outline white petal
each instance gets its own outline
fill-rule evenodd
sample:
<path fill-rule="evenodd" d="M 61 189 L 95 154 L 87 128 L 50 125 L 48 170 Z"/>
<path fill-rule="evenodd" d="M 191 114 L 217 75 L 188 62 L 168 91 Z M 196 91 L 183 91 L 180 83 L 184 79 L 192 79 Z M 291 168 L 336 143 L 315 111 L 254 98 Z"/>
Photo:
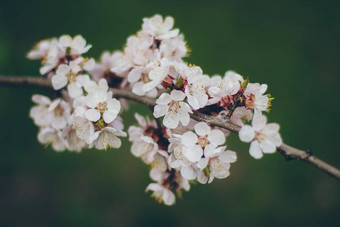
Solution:
<path fill-rule="evenodd" d="M 193 146 L 197 143 L 198 139 L 197 135 L 194 133 L 190 131 L 187 132 L 183 134 L 181 139 L 181 143 L 186 146 Z"/>
<path fill-rule="evenodd" d="M 142 96 L 146 95 L 145 94 L 145 91 L 143 89 L 144 83 L 140 81 L 141 82 L 138 82 L 133 85 L 132 92 L 137 95 Z"/>
<path fill-rule="evenodd" d="M 190 115 L 185 110 L 181 109 L 179 109 L 179 114 L 180 122 L 181 122 L 183 126 L 185 126 L 189 125 L 190 121 Z"/>
<path fill-rule="evenodd" d="M 57 74 L 52 77 L 52 84 L 54 89 L 57 90 L 58 90 L 66 86 L 68 82 L 68 80 L 66 76 L 61 74 Z"/>
<path fill-rule="evenodd" d="M 95 122 L 99 120 L 100 118 L 100 112 L 98 110 L 94 109 L 90 109 L 85 112 L 85 117 L 89 120 Z"/>
<path fill-rule="evenodd" d="M 78 83 L 72 83 L 70 84 L 69 84 L 67 88 L 68 88 L 68 91 L 71 98 L 76 98 L 81 96 L 82 94 L 83 96 L 83 91 L 81 87 Z"/>
<path fill-rule="evenodd" d="M 166 105 L 171 102 L 171 96 L 169 94 L 165 93 L 163 93 L 156 101 L 157 105 L 158 104 Z"/>
<path fill-rule="evenodd" d="M 211 129 L 211 128 L 207 123 L 203 122 L 198 122 L 200 123 L 197 123 L 194 127 L 196 134 L 200 136 L 204 136 L 210 133 Z"/>
<path fill-rule="evenodd" d="M 177 127 L 179 123 L 179 115 L 177 114 L 171 115 L 173 114 L 167 113 L 164 118 L 163 120 L 163 124 L 167 127 L 171 129 L 173 129 L 177 128 Z"/>
<path fill-rule="evenodd" d="M 173 192 L 167 189 L 164 189 L 163 196 L 162 198 L 164 202 L 164 204 L 170 206 L 174 204 L 175 202 L 175 196 Z"/>
<path fill-rule="evenodd" d="M 142 72 L 143 72 L 141 68 L 135 68 L 131 70 L 128 76 L 128 82 L 133 83 L 138 81 L 141 77 Z"/>
<path fill-rule="evenodd" d="M 255 131 L 258 131 L 265 127 L 267 121 L 265 116 L 259 111 L 255 111 L 252 122 L 252 126 Z"/>
<path fill-rule="evenodd" d="M 70 67 L 68 65 L 64 64 L 63 64 L 59 66 L 56 72 L 56 74 L 61 74 L 65 75 L 69 73 L 70 71 Z"/>
<path fill-rule="evenodd" d="M 103 115 L 103 120 L 104 118 L 105 123 L 107 123 L 107 124 L 112 122 L 117 116 L 117 113 L 110 111 L 105 111 Z"/>
<path fill-rule="evenodd" d="M 92 58 L 88 60 L 87 60 L 83 67 L 85 67 L 83 68 L 87 71 L 90 71 L 94 68 L 95 64 L 95 60 Z"/>
<path fill-rule="evenodd" d="M 266 141 L 261 142 L 262 150 L 263 148 L 263 153 L 274 153 L 276 150 L 276 146 L 268 141 L 264 140 Z"/>
<path fill-rule="evenodd" d="M 251 156 L 255 158 L 255 159 L 259 159 L 263 156 L 262 151 L 262 149 L 260 145 L 257 141 L 253 141 L 250 146 L 249 152 Z"/>
<path fill-rule="evenodd" d="M 198 162 L 201 158 L 203 154 L 203 151 L 201 147 L 197 145 L 196 145 L 192 147 L 184 147 L 183 151 L 183 155 L 191 162 Z"/>
<path fill-rule="evenodd" d="M 222 145 L 225 141 L 225 137 L 222 131 L 217 129 L 215 129 L 211 131 L 208 135 L 208 140 L 212 143 L 218 145 Z"/>
<path fill-rule="evenodd" d="M 188 180 L 192 180 L 196 178 L 196 173 L 194 169 L 190 166 L 184 166 L 186 167 L 182 167 L 181 171 L 181 175 L 186 179 Z"/>
<path fill-rule="evenodd" d="M 155 118 L 158 118 L 165 115 L 168 111 L 168 106 L 166 105 L 157 105 L 154 107 L 154 111 L 153 114 Z"/>
<path fill-rule="evenodd" d="M 242 142 L 247 142 L 247 143 L 253 140 L 255 136 L 255 132 L 253 128 L 252 127 L 248 125 L 244 125 L 239 132 L 239 137 Z"/>
<path fill-rule="evenodd" d="M 36 94 L 32 96 L 32 101 L 38 104 L 48 105 L 52 102 L 51 101 L 48 97 L 41 95 Z"/>
<path fill-rule="evenodd" d="M 201 158 L 197 164 L 196 165 L 198 168 L 202 170 L 207 167 L 209 159 L 210 158 Z"/>
<path fill-rule="evenodd" d="M 186 97 L 184 93 L 182 91 L 174 90 L 173 90 L 170 95 L 171 95 L 171 99 L 176 101 L 180 101 L 184 100 L 185 96 Z"/>
<path fill-rule="evenodd" d="M 223 152 L 219 155 L 219 159 L 224 162 L 228 163 L 232 163 L 236 161 L 237 159 L 237 157 L 236 152 L 228 150 Z"/>

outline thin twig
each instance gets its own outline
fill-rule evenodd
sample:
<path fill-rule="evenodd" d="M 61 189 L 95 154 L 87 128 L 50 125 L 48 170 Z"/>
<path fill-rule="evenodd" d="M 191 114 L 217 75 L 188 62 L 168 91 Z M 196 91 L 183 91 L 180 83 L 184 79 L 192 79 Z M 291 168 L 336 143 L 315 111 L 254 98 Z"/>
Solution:
<path fill-rule="evenodd" d="M 295 160 L 301 160 L 306 162 L 324 171 L 324 172 L 340 181 L 340 170 L 319 159 L 312 154 L 308 151 L 304 151 L 290 146 L 283 143 L 283 144 L 276 149 L 288 160 L 294 159 Z M 52 88 L 51 84 L 49 80 L 41 77 L 20 77 L 4 76 L 0 76 L 0 86 L 23 87 L 32 86 L 37 87 Z M 226 129 L 234 133 L 238 133 L 241 127 L 233 123 L 226 119 L 222 119 L 195 111 L 191 115 L 190 113 L 191 118 L 197 121 L 202 121 L 206 122 L 211 125 Z M 147 106 L 152 107 L 155 105 L 155 99 L 146 97 L 139 96 L 132 93 L 131 91 L 127 90 L 111 88 L 113 92 L 113 96 L 117 98 L 123 98 L 147 105 Z"/>

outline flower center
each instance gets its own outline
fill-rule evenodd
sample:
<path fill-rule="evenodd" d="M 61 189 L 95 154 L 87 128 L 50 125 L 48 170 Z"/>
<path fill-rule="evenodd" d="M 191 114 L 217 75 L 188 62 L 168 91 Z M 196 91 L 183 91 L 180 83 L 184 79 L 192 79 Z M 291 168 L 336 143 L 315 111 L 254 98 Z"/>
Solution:
<path fill-rule="evenodd" d="M 142 73 L 141 77 L 141 81 L 145 83 L 147 83 L 151 81 L 151 80 L 147 74 L 143 73 Z"/>
<path fill-rule="evenodd" d="M 101 102 L 97 105 L 96 109 L 102 113 L 103 113 L 108 110 L 107 103 L 105 102 Z"/>
<path fill-rule="evenodd" d="M 175 100 L 171 101 L 169 104 L 169 107 L 168 112 L 172 113 L 171 114 L 171 117 L 173 117 L 173 115 L 177 114 L 179 109 L 180 108 L 179 103 L 178 101 L 173 101 Z"/>
<path fill-rule="evenodd" d="M 67 78 L 69 83 L 70 84 L 74 82 L 76 82 L 77 74 L 73 73 L 74 72 L 70 72 L 67 74 Z"/>
<path fill-rule="evenodd" d="M 55 117 L 56 116 L 62 116 L 62 115 L 64 111 L 64 110 L 59 104 L 54 110 Z"/>
<path fill-rule="evenodd" d="M 202 148 L 206 147 L 209 143 L 209 140 L 205 137 L 199 137 L 198 141 L 198 145 L 202 147 Z"/>

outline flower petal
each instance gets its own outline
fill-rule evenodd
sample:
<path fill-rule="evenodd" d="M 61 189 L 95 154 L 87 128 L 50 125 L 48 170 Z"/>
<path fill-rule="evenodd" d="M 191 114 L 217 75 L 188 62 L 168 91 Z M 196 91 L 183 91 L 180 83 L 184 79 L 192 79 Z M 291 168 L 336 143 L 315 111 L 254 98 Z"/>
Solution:
<path fill-rule="evenodd" d="M 208 140 L 212 143 L 218 145 L 223 145 L 221 144 L 225 143 L 225 137 L 222 131 L 217 129 L 215 129 L 211 131 L 208 135 Z"/>
<path fill-rule="evenodd" d="M 260 145 L 257 141 L 253 141 L 250 146 L 249 152 L 251 156 L 255 158 L 256 159 L 258 159 L 262 158 L 263 155 L 261 146 Z"/>
<path fill-rule="evenodd" d="M 255 132 L 253 128 L 252 127 L 248 125 L 244 125 L 240 130 L 239 133 L 239 137 L 242 142 L 247 142 L 247 143 L 253 140 L 255 136 Z"/>
<path fill-rule="evenodd" d="M 100 118 L 100 112 L 98 110 L 94 109 L 90 109 L 85 112 L 85 117 L 89 120 L 95 122 L 99 120 Z"/>
<path fill-rule="evenodd" d="M 209 134 L 211 130 L 211 128 L 207 123 L 203 122 L 198 122 L 200 123 L 197 123 L 194 127 L 196 134 L 200 136 L 204 136 Z"/>

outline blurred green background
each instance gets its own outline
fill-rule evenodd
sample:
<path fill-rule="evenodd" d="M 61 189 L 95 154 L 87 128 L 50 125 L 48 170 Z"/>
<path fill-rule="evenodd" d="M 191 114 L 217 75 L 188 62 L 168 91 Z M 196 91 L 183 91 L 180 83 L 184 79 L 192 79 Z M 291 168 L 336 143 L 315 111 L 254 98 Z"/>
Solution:
<path fill-rule="evenodd" d="M 340 1 L 239 1 L 155 1 L 96 1 L 92 0 L 74 1 L 0 0 L 0 75 L 38 75 L 39 62 L 26 60 L 25 55 L 35 43 L 42 39 L 67 33 L 72 35 L 81 34 L 94 46 L 87 55 L 98 58 L 104 50 L 122 49 L 127 37 L 140 29 L 143 17 L 149 17 L 157 13 L 174 16 L 176 25 L 184 34 L 192 51 L 188 61 L 202 67 L 204 72 L 210 75 L 217 73 L 222 74 L 229 68 L 251 78 L 252 82 L 268 83 L 271 94 L 275 97 L 269 119 L 280 124 L 282 137 L 286 143 L 304 149 L 311 149 L 314 154 L 340 168 L 339 137 L 339 119 L 340 111 L 338 99 L 340 66 L 339 44 L 340 38 Z M 38 89 L 26 88 L 20 89 L 0 88 L 0 143 L 0 226 L 174 226 L 200 226 L 211 225 L 246 226 L 340 226 L 340 183 L 314 167 L 299 161 L 286 161 L 280 154 L 266 155 L 262 160 L 254 160 L 248 154 L 248 144 L 240 144 L 235 134 L 228 138 L 228 147 L 238 152 L 238 162 L 232 165 L 230 178 L 215 181 L 209 185 L 196 185 L 174 206 L 168 207 L 158 204 L 143 191 L 149 183 L 148 167 L 130 153 L 129 144 L 125 138 L 122 149 L 103 151 L 85 151 L 80 154 L 67 152 L 57 153 L 39 144 L 36 138 L 38 129 L 28 117 L 32 93 L 44 93 Z M 143 106 L 135 105 L 124 117 L 126 126 L 134 122 L 132 118 L 135 111 L 149 112 Z"/>

